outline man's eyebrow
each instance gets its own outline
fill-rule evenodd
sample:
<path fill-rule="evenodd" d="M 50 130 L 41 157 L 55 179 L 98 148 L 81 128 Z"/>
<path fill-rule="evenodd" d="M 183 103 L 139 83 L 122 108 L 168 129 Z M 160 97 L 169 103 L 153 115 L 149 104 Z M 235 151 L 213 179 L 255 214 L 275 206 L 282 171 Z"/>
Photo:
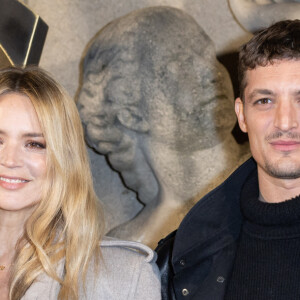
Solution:
<path fill-rule="evenodd" d="M 248 96 L 249 100 L 251 100 L 255 97 L 259 95 L 272 96 L 276 95 L 275 94 L 273 91 L 266 89 L 254 89 Z"/>
<path fill-rule="evenodd" d="M 259 95 L 272 96 L 273 96 L 277 94 L 272 91 L 267 89 L 257 89 L 253 90 L 248 96 L 250 100 L 255 97 Z M 296 91 L 292 93 L 296 96 L 300 95 L 300 90 L 296 90 Z"/>

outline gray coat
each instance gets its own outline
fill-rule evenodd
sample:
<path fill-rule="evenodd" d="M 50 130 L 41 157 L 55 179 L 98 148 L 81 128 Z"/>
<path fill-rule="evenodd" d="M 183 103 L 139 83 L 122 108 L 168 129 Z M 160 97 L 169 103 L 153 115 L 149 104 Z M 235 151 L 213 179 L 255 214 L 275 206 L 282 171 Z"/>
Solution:
<path fill-rule="evenodd" d="M 117 240 L 106 238 L 101 242 L 101 248 L 103 259 L 100 263 L 100 271 L 96 279 L 91 269 L 87 274 L 86 293 L 80 288 L 80 299 L 84 299 L 91 300 L 95 299 L 108 300 L 160 300 L 161 296 L 160 277 L 158 269 L 155 263 L 156 259 L 155 253 L 148 247 L 142 244 L 135 242 Z M 37 281 L 33 283 L 21 300 L 53 300 L 57 299 L 60 287 L 57 281 L 54 280 L 44 273 Z M 58 268 L 59 275 L 63 275 L 64 261 L 60 261 Z"/>

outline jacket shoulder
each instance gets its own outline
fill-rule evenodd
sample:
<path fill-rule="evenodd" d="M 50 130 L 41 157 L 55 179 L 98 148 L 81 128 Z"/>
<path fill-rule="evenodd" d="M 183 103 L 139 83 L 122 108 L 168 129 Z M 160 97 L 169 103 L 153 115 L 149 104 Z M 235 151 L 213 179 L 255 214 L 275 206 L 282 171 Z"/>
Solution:
<path fill-rule="evenodd" d="M 86 299 L 93 299 L 116 300 L 129 299 L 136 300 L 145 298 L 151 300 L 161 299 L 160 273 L 156 264 L 156 255 L 153 250 L 147 246 L 137 242 L 119 240 L 105 237 L 101 243 L 101 256 L 99 273 L 95 278 L 95 273 L 91 270 L 88 274 L 88 282 L 86 292 Z"/>
<path fill-rule="evenodd" d="M 102 253 L 107 253 L 105 252 L 111 253 L 111 250 L 112 251 L 122 256 L 128 256 L 139 257 L 144 260 L 144 261 L 149 263 L 154 262 L 156 262 L 157 257 L 155 252 L 152 249 L 145 245 L 138 242 L 121 240 L 116 239 L 108 237 L 106 237 L 101 241 L 101 245 L 100 243 Z"/>

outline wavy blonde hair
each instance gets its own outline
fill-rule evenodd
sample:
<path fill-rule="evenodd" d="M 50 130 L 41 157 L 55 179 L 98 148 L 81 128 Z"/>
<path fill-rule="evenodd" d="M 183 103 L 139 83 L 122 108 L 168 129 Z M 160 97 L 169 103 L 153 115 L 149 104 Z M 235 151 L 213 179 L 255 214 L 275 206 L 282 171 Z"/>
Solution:
<path fill-rule="evenodd" d="M 15 263 L 12 269 L 10 285 L 10 299 L 19 300 L 39 275 L 45 273 L 61 284 L 58 299 L 78 299 L 79 291 L 79 283 L 82 279 L 84 284 L 89 264 L 92 258 L 95 266 L 94 272 L 98 272 L 99 266 L 100 249 L 99 245 L 103 232 L 103 219 L 101 209 L 93 188 L 92 180 L 80 118 L 75 104 L 58 83 L 53 80 L 46 72 L 37 67 L 18 68 L 14 67 L 0 71 L 0 95 L 8 93 L 19 93 L 28 97 L 35 108 L 46 143 L 46 153 L 47 177 L 46 184 L 43 188 L 42 198 L 33 213 L 27 220 L 23 236 L 17 245 Z M 65 260 L 64 274 L 62 278 L 57 273 L 58 262 L 64 258 Z"/>

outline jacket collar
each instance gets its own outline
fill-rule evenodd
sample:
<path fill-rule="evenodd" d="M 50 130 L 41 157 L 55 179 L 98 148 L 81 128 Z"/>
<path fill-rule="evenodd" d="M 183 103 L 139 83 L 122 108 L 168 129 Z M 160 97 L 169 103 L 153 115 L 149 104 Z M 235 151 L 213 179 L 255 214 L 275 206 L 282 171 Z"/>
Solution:
<path fill-rule="evenodd" d="M 201 199 L 190 211 L 185 217 L 179 227 L 174 244 L 172 259 L 173 267 L 175 271 L 180 269 L 180 261 L 184 258 L 189 257 L 188 263 L 185 267 L 191 266 L 208 256 L 223 248 L 233 242 L 238 238 L 242 222 L 242 218 L 239 201 L 241 191 L 245 181 L 252 171 L 256 170 L 256 163 L 252 157 L 243 164 L 225 181 Z"/>

